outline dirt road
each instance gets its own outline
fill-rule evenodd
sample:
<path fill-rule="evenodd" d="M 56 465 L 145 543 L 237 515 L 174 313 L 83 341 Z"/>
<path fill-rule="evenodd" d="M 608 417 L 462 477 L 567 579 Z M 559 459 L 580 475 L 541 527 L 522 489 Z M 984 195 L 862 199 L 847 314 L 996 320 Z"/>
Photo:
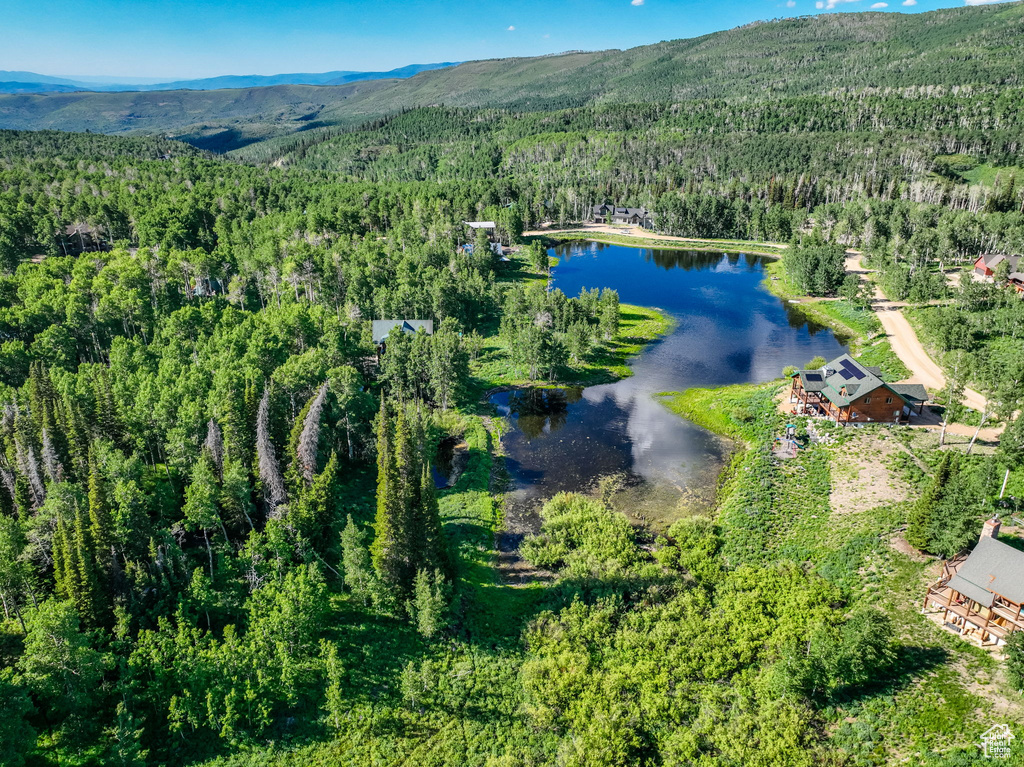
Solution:
<path fill-rule="evenodd" d="M 895 353 L 912 372 L 912 376 L 908 381 L 912 383 L 919 383 L 932 390 L 942 389 L 946 384 L 944 374 L 940 366 L 936 364 L 921 344 L 914 330 L 901 310 L 904 304 L 887 300 L 878 285 L 871 282 L 874 292 L 871 304 L 879 319 Z M 849 251 L 846 261 L 846 272 L 859 275 L 866 280 L 870 271 L 860 265 L 861 252 Z M 981 411 L 985 408 L 986 400 L 980 393 L 971 389 L 965 389 L 963 403 L 976 411 Z"/>
<path fill-rule="evenodd" d="M 523 236 L 542 236 L 546 235 L 582 233 L 587 234 L 607 234 L 630 238 L 681 243 L 715 243 L 714 239 L 691 238 L 663 235 L 654 233 L 637 226 L 631 226 L 622 228 L 604 224 L 585 223 L 569 229 L 564 229 L 553 227 L 523 232 Z M 781 252 L 786 248 L 786 244 L 762 242 L 760 243 L 748 243 L 753 247 L 747 252 L 777 257 L 781 256 Z M 743 245 L 743 241 L 729 240 L 722 240 L 723 245 L 731 244 Z"/>

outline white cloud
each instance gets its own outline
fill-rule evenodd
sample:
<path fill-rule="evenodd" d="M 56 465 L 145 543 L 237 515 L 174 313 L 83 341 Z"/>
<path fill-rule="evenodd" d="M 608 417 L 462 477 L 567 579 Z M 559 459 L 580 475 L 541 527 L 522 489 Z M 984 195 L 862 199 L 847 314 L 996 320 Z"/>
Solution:
<path fill-rule="evenodd" d="M 786 7 L 791 8 L 795 7 L 796 5 L 796 1 L 794 0 L 787 0 L 786 5 Z"/>
<path fill-rule="evenodd" d="M 869 7 L 872 9 L 883 9 L 888 7 L 888 3 L 884 2 L 876 2 Z"/>
<path fill-rule="evenodd" d="M 507 31 L 511 32 L 516 30 L 516 27 L 511 25 L 507 28 Z"/>
<path fill-rule="evenodd" d="M 857 2 L 860 0 L 819 0 L 816 4 L 816 8 L 821 9 L 830 10 L 834 9 L 839 5 L 845 3 Z"/>
<path fill-rule="evenodd" d="M 550 34 L 544 34 L 543 37 L 544 39 L 548 39 L 550 38 Z"/>
<path fill-rule="evenodd" d="M 917 5 L 917 0 L 903 0 L 902 5 L 908 7 L 912 7 Z"/>
<path fill-rule="evenodd" d="M 646 0 L 631 0 L 631 5 L 634 6 L 643 6 L 645 1 Z"/>

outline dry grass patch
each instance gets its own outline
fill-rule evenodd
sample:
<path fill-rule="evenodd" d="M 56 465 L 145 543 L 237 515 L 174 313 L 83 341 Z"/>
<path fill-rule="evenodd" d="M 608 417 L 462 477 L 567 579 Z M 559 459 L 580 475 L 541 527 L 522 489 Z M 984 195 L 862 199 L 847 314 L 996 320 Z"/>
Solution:
<path fill-rule="evenodd" d="M 845 439 L 831 451 L 831 481 L 830 505 L 834 512 L 841 515 L 858 513 L 907 500 L 911 489 L 907 483 L 888 469 L 887 464 L 890 456 L 903 449 L 896 439 L 884 434 L 863 432 L 850 439 Z"/>

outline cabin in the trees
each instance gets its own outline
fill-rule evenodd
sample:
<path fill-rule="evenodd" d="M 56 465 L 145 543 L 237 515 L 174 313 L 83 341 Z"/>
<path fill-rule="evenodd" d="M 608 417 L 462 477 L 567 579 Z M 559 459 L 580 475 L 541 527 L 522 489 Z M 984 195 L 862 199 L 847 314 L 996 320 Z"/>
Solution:
<path fill-rule="evenodd" d="M 611 223 L 628 224 L 649 227 L 652 221 L 652 214 L 645 208 L 635 208 L 621 207 L 605 204 L 593 206 L 593 223 Z"/>
<path fill-rule="evenodd" d="M 819 369 L 799 370 L 793 374 L 790 397 L 794 414 L 816 416 L 830 419 L 841 425 L 877 422 L 890 423 L 908 423 L 911 416 L 920 414 L 927 399 L 927 392 L 921 384 L 887 383 L 882 379 L 880 368 L 864 366 L 845 353 Z"/>
<path fill-rule="evenodd" d="M 993 254 L 986 254 L 978 257 L 974 264 L 973 274 L 975 279 L 992 282 L 998 267 L 1005 262 L 1008 269 L 1007 284 L 1019 293 L 1024 293 L 1024 264 L 1020 255 Z"/>
<path fill-rule="evenodd" d="M 1011 633 L 1024 630 L 1024 552 L 998 540 L 1000 521 L 992 518 L 985 523 L 979 542 L 969 554 L 965 553 L 943 563 L 941 576 L 927 591 L 924 608 L 942 610 L 944 626 L 966 638 L 975 640 L 982 644 L 1002 645 Z"/>
<path fill-rule="evenodd" d="M 414 335 L 421 330 L 431 336 L 433 332 L 433 320 L 425 320 L 393 319 L 395 320 L 373 320 L 372 325 L 372 339 L 377 348 L 377 361 L 379 362 L 386 349 L 387 338 L 394 328 L 399 328 L 404 334 Z"/>
<path fill-rule="evenodd" d="M 406 334 L 414 335 L 421 329 L 429 335 L 433 333 L 433 320 L 399 319 L 391 320 L 373 320 L 372 325 L 373 343 L 380 345 L 384 343 L 393 328 L 398 327 Z"/>
<path fill-rule="evenodd" d="M 90 252 L 105 252 L 111 249 L 109 244 L 104 238 L 102 230 L 98 227 L 80 223 L 65 226 L 61 237 L 57 238 L 64 255 L 78 255 Z"/>

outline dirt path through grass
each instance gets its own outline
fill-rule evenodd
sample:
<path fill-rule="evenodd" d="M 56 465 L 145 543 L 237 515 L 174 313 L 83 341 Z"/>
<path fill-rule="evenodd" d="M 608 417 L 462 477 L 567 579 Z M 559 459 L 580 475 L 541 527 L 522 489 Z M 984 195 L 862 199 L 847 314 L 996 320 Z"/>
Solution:
<path fill-rule="evenodd" d="M 877 283 L 869 283 L 873 289 L 872 308 L 877 315 L 896 354 L 913 374 L 909 382 L 923 384 L 927 389 L 940 390 L 947 384 L 942 369 L 931 357 L 920 342 L 914 330 L 902 312 L 904 304 L 887 300 Z M 858 251 L 848 251 L 846 261 L 846 272 L 852 274 L 858 274 L 862 280 L 868 280 L 871 271 L 861 266 L 860 262 L 862 254 Z M 971 389 L 964 389 L 964 404 L 977 411 L 984 411 L 987 400 L 978 392 Z"/>

